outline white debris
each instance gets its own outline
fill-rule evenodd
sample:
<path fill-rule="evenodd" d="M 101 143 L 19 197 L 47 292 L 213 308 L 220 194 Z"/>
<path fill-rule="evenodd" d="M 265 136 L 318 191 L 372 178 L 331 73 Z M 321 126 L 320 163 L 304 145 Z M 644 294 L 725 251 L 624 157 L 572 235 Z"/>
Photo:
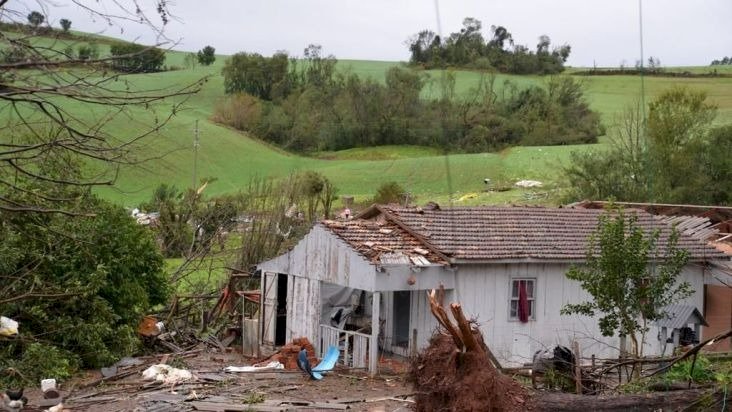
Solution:
<path fill-rule="evenodd" d="M 10 337 L 14 336 L 18 334 L 19 323 L 18 322 L 4 316 L 0 316 L 0 336 Z"/>
<path fill-rule="evenodd" d="M 527 188 L 536 187 L 542 187 L 543 183 L 539 181 L 533 180 L 521 180 L 517 182 L 516 181 L 515 186 Z"/>
<path fill-rule="evenodd" d="M 284 365 L 277 361 L 273 361 L 264 366 L 244 366 L 240 367 L 234 366 L 229 366 L 225 368 L 225 372 L 255 372 L 265 370 L 273 370 L 284 369 Z"/>
<path fill-rule="evenodd" d="M 165 384 L 175 384 L 184 381 L 191 380 L 193 377 L 192 373 L 188 370 L 175 368 L 165 364 L 158 364 L 150 367 L 143 371 L 142 374 L 144 380 L 161 382 Z"/>

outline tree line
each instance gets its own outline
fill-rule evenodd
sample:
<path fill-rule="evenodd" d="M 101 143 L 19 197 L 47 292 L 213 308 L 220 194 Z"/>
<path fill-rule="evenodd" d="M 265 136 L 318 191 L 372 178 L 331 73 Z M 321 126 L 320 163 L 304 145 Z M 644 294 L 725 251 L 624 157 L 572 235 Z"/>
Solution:
<path fill-rule="evenodd" d="M 717 65 L 731 65 L 732 63 L 732 57 L 726 56 L 724 58 L 718 59 L 713 60 L 711 63 L 712 66 Z"/>
<path fill-rule="evenodd" d="M 503 73 L 526 74 L 554 74 L 562 72 L 572 48 L 567 44 L 551 49 L 551 39 L 546 35 L 540 36 L 534 51 L 527 46 L 514 43 L 512 34 L 503 26 L 491 26 L 489 39 L 484 38 L 482 31 L 482 21 L 468 16 L 463 21 L 463 26 L 459 32 L 454 32 L 444 39 L 431 30 L 423 30 L 409 38 L 406 43 L 410 53 L 410 64 L 430 68 L 462 67 L 484 70 L 496 70 Z"/>
<path fill-rule="evenodd" d="M 267 57 L 254 53 L 237 53 L 226 62 L 223 71 L 226 98 L 216 106 L 214 120 L 251 133 L 267 141 L 296 152 L 310 152 L 382 145 L 410 144 L 444 148 L 452 151 L 475 152 L 490 151 L 513 145 L 544 145 L 592 143 L 603 133 L 598 114 L 590 109 L 584 98 L 581 84 L 570 77 L 550 77 L 544 85 L 521 88 L 510 82 L 497 86 L 495 76 L 486 74 L 464 98 L 456 96 L 454 73 L 447 72 L 436 80 L 422 72 L 395 66 L 386 71 L 384 83 L 361 77 L 347 70 L 336 70 L 337 60 L 334 56 L 323 56 L 321 47 L 312 45 L 306 49 L 302 60 L 291 59 L 284 52 Z M 428 84 L 439 87 L 441 96 L 436 99 L 425 99 L 420 96 Z"/>

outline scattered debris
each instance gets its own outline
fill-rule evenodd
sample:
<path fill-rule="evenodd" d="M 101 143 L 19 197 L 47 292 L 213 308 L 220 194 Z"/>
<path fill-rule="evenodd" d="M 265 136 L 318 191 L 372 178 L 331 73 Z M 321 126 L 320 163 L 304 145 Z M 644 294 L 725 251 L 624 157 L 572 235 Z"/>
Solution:
<path fill-rule="evenodd" d="M 18 333 L 19 323 L 12 319 L 0 315 L 0 336 L 8 337 L 12 337 L 16 336 L 19 332 Z"/>
<path fill-rule="evenodd" d="M 192 373 L 188 370 L 175 368 L 165 364 L 158 364 L 150 367 L 141 373 L 144 380 L 151 381 L 161 382 L 164 384 L 175 384 L 193 379 Z"/>
<path fill-rule="evenodd" d="M 516 181 L 515 186 L 525 188 L 542 187 L 543 183 L 539 181 L 533 180 L 521 180 L 517 182 Z"/>
<path fill-rule="evenodd" d="M 285 369 L 284 365 L 280 362 L 277 361 L 273 361 L 263 366 L 229 366 L 225 368 L 225 372 L 257 372 L 261 371 L 272 370 Z"/>
<path fill-rule="evenodd" d="M 292 370 L 298 369 L 298 357 L 301 350 L 305 349 L 308 355 L 307 358 L 311 365 L 317 363 L 317 359 L 315 355 L 315 348 L 305 336 L 300 338 L 296 338 L 290 343 L 284 346 L 277 352 L 262 362 L 260 362 L 254 366 L 258 366 L 265 362 L 277 361 L 284 365 L 285 369 Z"/>
<path fill-rule="evenodd" d="M 17 391 L 7 390 L 1 395 L 0 400 L 0 408 L 4 411 L 13 412 L 17 412 L 23 409 L 27 402 L 27 398 L 22 395 L 24 391 L 21 387 L 21 389 Z"/>

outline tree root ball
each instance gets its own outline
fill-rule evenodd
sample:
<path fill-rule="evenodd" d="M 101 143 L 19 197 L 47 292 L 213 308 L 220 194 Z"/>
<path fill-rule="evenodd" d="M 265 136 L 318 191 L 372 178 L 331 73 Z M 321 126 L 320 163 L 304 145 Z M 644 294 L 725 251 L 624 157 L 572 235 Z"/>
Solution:
<path fill-rule="evenodd" d="M 531 401 L 529 394 L 519 383 L 497 371 L 484 353 L 468 352 L 463 353 L 458 351 L 451 337 L 438 332 L 431 338 L 429 346 L 414 359 L 410 366 L 409 378 L 414 383 L 416 391 L 416 411 L 521 411 L 533 409 L 530 405 Z M 478 333 L 479 344 L 484 345 L 482 338 Z"/>

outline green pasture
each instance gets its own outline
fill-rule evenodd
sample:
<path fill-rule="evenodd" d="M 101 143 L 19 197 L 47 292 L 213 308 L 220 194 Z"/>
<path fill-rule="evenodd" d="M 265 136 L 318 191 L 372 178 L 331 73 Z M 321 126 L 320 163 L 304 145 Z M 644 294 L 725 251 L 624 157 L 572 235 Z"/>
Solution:
<path fill-rule="evenodd" d="M 309 158 L 283 151 L 244 133 L 210 122 L 217 101 L 224 96 L 221 72 L 226 56 L 219 56 L 212 66 L 183 69 L 184 52 L 169 51 L 165 65 L 181 69 L 158 73 L 122 76 L 114 87 L 128 87 L 133 90 L 173 89 L 206 78 L 200 93 L 187 98 L 184 106 L 161 131 L 147 138 L 143 147 L 138 148 L 137 157 L 148 161 L 121 169 L 115 187 L 98 189 L 100 194 L 129 208 L 148 198 L 159 183 L 175 184 L 179 189 L 193 185 L 193 139 L 195 122 L 199 120 L 200 144 L 197 160 L 197 178 L 214 177 L 218 179 L 206 189 L 210 196 L 244 189 L 252 177 L 281 177 L 304 170 L 317 170 L 333 180 L 341 195 L 354 195 L 357 201 L 366 201 L 383 182 L 396 181 L 412 192 L 420 203 L 430 200 L 457 204 L 558 203 L 562 188 L 559 171 L 573 150 L 595 150 L 603 145 L 536 147 L 516 147 L 500 153 L 465 154 L 444 154 L 435 149 L 405 146 L 350 149 L 340 152 L 321 153 Z M 585 85 L 587 99 L 593 109 L 600 111 L 604 124 L 611 128 L 617 113 L 640 96 L 640 78 L 636 76 L 577 76 Z M 681 86 L 704 90 L 719 107 L 718 123 L 732 123 L 732 78 L 693 78 L 645 77 L 646 102 L 667 88 Z M 163 119 L 176 99 L 146 109 L 136 108 L 111 120 L 108 130 L 121 139 L 142 132 Z M 342 69 L 383 81 L 385 69 L 401 63 L 392 62 L 343 60 L 338 65 Z M 467 97 L 482 75 L 472 71 L 455 71 L 457 96 Z M 546 82 L 541 76 L 520 76 L 499 74 L 494 81 L 499 93 L 509 80 L 521 87 Z M 101 114 L 105 108 L 92 109 L 70 101 L 64 108 L 82 119 Z M 440 71 L 425 71 L 431 80 L 422 95 L 426 98 L 438 98 Z M 543 181 L 543 188 L 527 190 L 512 188 L 513 183 L 521 178 Z M 46 39 L 48 47 L 63 48 L 74 41 Z M 485 190 L 484 178 L 492 179 L 493 189 L 500 187 L 502 191 Z M 100 43 L 100 52 L 106 53 L 105 38 Z M 705 68 L 680 68 L 695 71 L 709 70 Z M 719 71 L 728 70 L 723 66 L 715 66 Z M 7 112 L 0 108 L 0 116 Z"/>

